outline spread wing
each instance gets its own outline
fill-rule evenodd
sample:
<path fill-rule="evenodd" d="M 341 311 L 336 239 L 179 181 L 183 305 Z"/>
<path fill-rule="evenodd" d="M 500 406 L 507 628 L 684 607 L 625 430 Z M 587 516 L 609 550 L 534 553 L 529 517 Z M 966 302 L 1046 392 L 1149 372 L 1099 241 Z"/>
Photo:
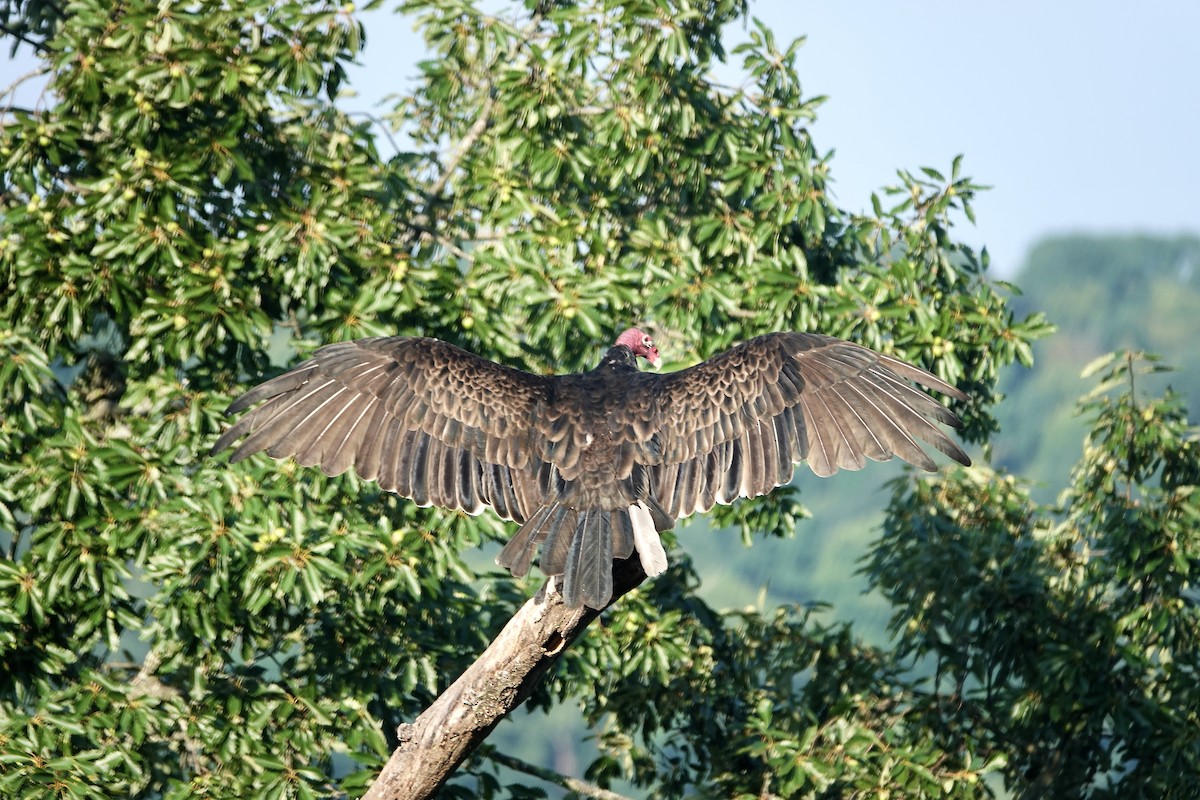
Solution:
<path fill-rule="evenodd" d="M 930 373 L 853 343 L 813 333 L 775 333 L 756 338 L 687 370 L 651 378 L 640 391 L 653 393 L 659 417 L 656 436 L 662 462 L 654 466 L 654 494 L 673 519 L 709 509 L 712 505 L 763 494 L 791 480 L 795 464 L 806 460 L 815 474 L 828 477 L 839 469 L 858 470 L 867 460 L 886 461 L 895 456 L 928 471 L 936 465 L 920 444 L 924 442 L 966 466 L 970 459 L 934 422 L 959 427 L 959 419 L 933 398 L 911 385 L 916 383 L 963 401 L 966 395 Z"/>
<path fill-rule="evenodd" d="M 552 467 L 539 456 L 546 449 L 534 424 L 543 414 L 553 378 L 534 375 L 484 359 L 443 341 L 428 338 L 376 337 L 323 346 L 301 365 L 248 391 L 231 405 L 228 413 L 237 413 L 261 402 L 237 421 L 214 445 L 214 453 L 245 436 L 230 458 L 234 463 L 262 450 L 274 458 L 293 456 L 304 466 L 318 465 L 329 476 L 352 469 L 361 477 L 426 506 L 431 504 L 476 514 L 488 505 L 503 517 L 525 522 L 542 504 L 548 486 L 555 478 Z"/>

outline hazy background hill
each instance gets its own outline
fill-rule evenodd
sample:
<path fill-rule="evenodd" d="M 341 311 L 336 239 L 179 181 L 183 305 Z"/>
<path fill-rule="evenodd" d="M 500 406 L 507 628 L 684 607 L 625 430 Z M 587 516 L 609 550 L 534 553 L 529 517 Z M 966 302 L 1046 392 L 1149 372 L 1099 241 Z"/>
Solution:
<path fill-rule="evenodd" d="M 1097 356 L 1122 347 L 1156 353 L 1176 371 L 1146 379 L 1146 391 L 1160 393 L 1168 383 L 1185 396 L 1195 418 L 1200 382 L 1196 351 L 1200 330 L 1200 238 L 1188 236 L 1175 237 L 1074 235 L 1049 238 L 1034 246 L 1015 282 L 1025 293 L 1013 305 L 1018 314 L 1041 309 L 1058 328 L 1058 333 L 1035 345 L 1035 368 L 1010 370 L 1001 384 L 1008 397 L 998 409 L 1003 433 L 994 440 L 996 462 L 1018 474 L 1039 481 L 1040 500 L 1051 500 L 1065 483 L 1077 455 L 1085 426 L 1074 414 L 1074 401 L 1089 385 L 1079 377 L 1081 368 Z"/>

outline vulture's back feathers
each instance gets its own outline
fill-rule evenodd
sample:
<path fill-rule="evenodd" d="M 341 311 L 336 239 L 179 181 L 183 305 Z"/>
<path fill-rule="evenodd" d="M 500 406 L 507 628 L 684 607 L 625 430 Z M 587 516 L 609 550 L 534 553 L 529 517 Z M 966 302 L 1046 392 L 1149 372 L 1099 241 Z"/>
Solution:
<path fill-rule="evenodd" d="M 665 570 L 665 556 L 657 535 L 684 516 L 744 497 L 758 496 L 792 479 L 795 464 L 806 461 L 820 477 L 896 456 L 927 471 L 936 467 L 920 443 L 931 445 L 964 466 L 970 458 L 935 423 L 958 427 L 958 417 L 912 383 L 964 401 L 961 391 L 923 370 L 849 342 L 812 333 L 776 333 L 757 337 L 691 368 L 668 374 L 641 373 L 629 346 L 613 346 L 596 369 L 577 375 L 539 376 L 492 362 L 442 341 L 426 338 L 378 337 L 324 346 L 299 366 L 248 391 L 229 407 L 232 414 L 252 408 L 218 439 L 214 452 L 245 436 L 230 458 L 234 463 L 260 450 L 335 474 L 350 470 L 420 504 L 480 513 L 485 507 L 523 524 L 497 559 L 515 575 L 525 574 L 539 548 L 543 573 L 561 576 L 565 602 L 602 609 L 612 598 L 612 561 L 637 552 L 649 575 Z"/>

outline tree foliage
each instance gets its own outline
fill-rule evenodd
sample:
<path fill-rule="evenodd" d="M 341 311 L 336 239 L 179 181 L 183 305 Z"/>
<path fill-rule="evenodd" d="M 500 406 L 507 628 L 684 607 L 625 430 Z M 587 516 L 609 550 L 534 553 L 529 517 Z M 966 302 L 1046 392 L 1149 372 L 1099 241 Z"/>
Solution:
<path fill-rule="evenodd" d="M 1200 768 L 1200 693 L 1193 678 L 1200 667 L 1200 605 L 1195 583 L 1200 566 L 1200 441 L 1176 395 L 1145 399 L 1136 392 L 1137 377 L 1155 370 L 1154 362 L 1130 354 L 1100 359 L 1090 369 L 1101 373 L 1100 382 L 1080 405 L 1092 428 L 1060 506 L 1036 505 L 1021 481 L 980 471 L 963 479 L 923 482 L 913 494 L 898 486 L 883 536 L 866 569 L 894 606 L 899 657 L 917 656 L 934 665 L 930 696 L 941 732 L 975 751 L 1006 753 L 1009 783 L 1028 797 L 1195 797 L 1196 786 L 1187 778 Z"/>
<path fill-rule="evenodd" d="M 7 35 L 35 42 L 49 76 L 50 103 L 6 110 L 0 137 L 0 721 L 0 793 L 70 797 L 312 797 L 359 793 L 389 754 L 397 723 L 412 717 L 465 667 L 534 587 L 463 558 L 508 532 L 500 522 L 418 508 L 362 482 L 257 458 L 233 468 L 206 455 L 233 395 L 323 341 L 392 332 L 430 334 L 537 372 L 585 367 L 625 322 L 648 321 L 678 367 L 768 329 L 822 329 L 923 364 L 970 393 L 963 436 L 980 443 L 992 432 L 995 376 L 1047 329 L 1039 318 L 1016 319 L 979 254 L 955 240 L 951 226 L 979 188 L 959 170 L 903 172 L 866 215 L 839 210 L 827 194 L 832 162 L 809 133 L 820 99 L 803 94 L 789 46 L 755 23 L 746 43 L 726 52 L 721 32 L 747 13 L 739 0 L 531 3 L 488 14 L 465 0 L 407 1 L 431 49 L 420 83 L 395 107 L 405 149 L 385 155 L 371 126 L 346 117 L 333 103 L 365 35 L 351 7 L 324 2 L 1 4 Z M 530 700 L 536 708 L 572 703 L 596 730 L 603 752 L 585 777 L 662 796 L 864 796 L 877 789 L 908 796 L 980 796 L 992 771 L 1021 788 L 1049 775 L 1080 795 L 1099 774 L 1149 787 L 1167 763 L 1194 764 L 1186 680 L 1195 544 L 1178 520 L 1194 518 L 1195 444 L 1171 406 L 1124 402 L 1101 414 L 1066 523 L 1043 531 L 1016 484 L 981 470 L 901 486 L 871 572 L 898 605 L 899 651 L 863 647 L 846 626 L 824 627 L 802 610 L 718 612 L 696 598 L 697 575 L 677 548 L 670 571 L 610 608 Z M 790 534 L 800 507 L 784 490 L 715 516 L 745 537 Z M 535 796 L 538 790 L 498 780 L 503 754 L 480 753 L 447 796 Z M 985 570 L 998 568 L 1030 601 L 997 607 Z M 716 83 L 710 69 L 728 58 L 746 75 L 738 88 Z M 938 658 L 937 680 L 914 678 L 908 656 Z M 1085 548 L 1103 537 L 1112 557 L 1093 559 Z M 1040 649 L 1012 644 L 1044 633 Z"/>

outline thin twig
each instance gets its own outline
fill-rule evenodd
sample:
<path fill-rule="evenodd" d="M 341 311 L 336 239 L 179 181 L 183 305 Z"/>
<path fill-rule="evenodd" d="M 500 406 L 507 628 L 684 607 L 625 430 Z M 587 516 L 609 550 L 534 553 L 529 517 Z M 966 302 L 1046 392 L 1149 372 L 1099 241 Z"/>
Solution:
<path fill-rule="evenodd" d="M 386 138 L 393 149 L 395 154 L 398 155 L 402 152 L 387 126 L 381 118 L 369 112 L 361 111 L 347 112 L 347 117 L 364 117 L 380 130 Z"/>
<path fill-rule="evenodd" d="M 24 74 L 20 76 L 0 92 L 0 101 L 15 93 L 20 86 L 27 81 L 33 78 L 50 73 L 51 71 L 49 65 L 42 65 L 36 69 Z M 7 112 L 14 109 L 10 106 L 1 110 L 0 111 Z"/>
<path fill-rule="evenodd" d="M 438 234 L 430 234 L 434 241 L 458 258 L 471 264 L 475 264 L 475 258 L 473 254 L 464 250 L 452 241 L 446 237 Z"/>
<path fill-rule="evenodd" d="M 1126 368 L 1128 373 L 1130 405 L 1135 413 L 1130 415 L 1129 433 L 1127 438 L 1125 499 L 1128 504 L 1132 501 L 1132 485 L 1136 479 L 1135 472 L 1137 466 L 1135 462 L 1135 445 L 1137 434 L 1138 409 L 1136 393 L 1136 364 L 1133 351 L 1125 351 Z"/>
<path fill-rule="evenodd" d="M 151 649 L 147 654 L 139 670 L 130 682 L 131 696 L 148 696 L 160 699 L 176 698 L 181 696 L 181 692 L 173 687 L 169 686 L 158 679 L 155 674 L 161 663 L 161 658 L 157 651 Z"/>

